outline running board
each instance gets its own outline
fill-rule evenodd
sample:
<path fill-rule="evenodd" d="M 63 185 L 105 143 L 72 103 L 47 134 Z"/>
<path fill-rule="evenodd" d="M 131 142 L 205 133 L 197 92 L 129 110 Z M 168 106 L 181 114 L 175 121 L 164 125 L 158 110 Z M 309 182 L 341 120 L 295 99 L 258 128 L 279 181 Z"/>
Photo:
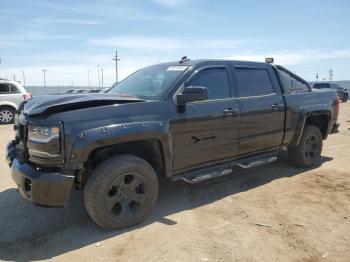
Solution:
<path fill-rule="evenodd" d="M 184 181 L 191 184 L 198 183 L 202 181 L 218 177 L 231 174 L 232 173 L 232 169 L 223 169 L 225 170 L 215 171 L 214 171 L 207 173 L 197 175 L 195 174 L 182 175 L 173 177 L 173 181 L 183 180 Z"/>
<path fill-rule="evenodd" d="M 271 157 L 264 159 L 259 160 L 254 162 L 250 162 L 246 164 L 240 163 L 239 162 L 236 166 L 240 167 L 244 169 L 248 169 L 263 165 L 270 163 L 271 163 L 277 160 L 277 157 L 273 156 L 275 157 Z"/>
<path fill-rule="evenodd" d="M 232 161 L 208 167 L 186 172 L 181 174 L 176 175 L 172 177 L 172 181 L 177 181 L 182 180 L 188 183 L 194 184 L 202 181 L 231 174 L 233 172 L 232 168 L 239 167 L 244 169 L 248 169 L 271 163 L 277 160 L 277 156 L 276 152 L 271 152 L 273 153 L 268 153 L 245 158 Z"/>

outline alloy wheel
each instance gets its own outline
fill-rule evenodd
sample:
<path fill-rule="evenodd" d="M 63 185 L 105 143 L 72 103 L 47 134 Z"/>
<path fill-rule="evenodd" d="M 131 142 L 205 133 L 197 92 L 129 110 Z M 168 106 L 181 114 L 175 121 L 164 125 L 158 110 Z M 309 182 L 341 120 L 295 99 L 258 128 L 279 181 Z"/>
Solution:
<path fill-rule="evenodd" d="M 146 203 L 148 190 L 147 189 L 147 184 L 145 178 L 141 175 L 135 172 L 131 172 L 123 175 L 115 179 L 110 185 L 106 193 L 106 206 L 113 216 L 120 218 L 125 218 L 132 217 L 142 209 Z"/>
<path fill-rule="evenodd" d="M 313 159 L 317 154 L 317 153 L 319 146 L 317 140 L 317 138 L 315 134 L 311 134 L 306 140 L 305 157 L 308 159 Z"/>
<path fill-rule="evenodd" d="M 7 123 L 12 121 L 13 117 L 13 113 L 10 111 L 5 109 L 1 111 L 0 112 L 0 122 Z"/>

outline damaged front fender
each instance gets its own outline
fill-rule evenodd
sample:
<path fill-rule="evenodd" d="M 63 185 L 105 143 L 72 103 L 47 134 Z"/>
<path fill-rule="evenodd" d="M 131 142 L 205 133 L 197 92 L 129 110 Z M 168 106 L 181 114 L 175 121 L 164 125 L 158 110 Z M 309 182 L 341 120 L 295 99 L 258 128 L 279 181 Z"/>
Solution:
<path fill-rule="evenodd" d="M 169 136 L 169 125 L 162 121 L 149 121 L 145 122 L 125 123 L 99 127 L 79 132 L 72 146 L 72 149 L 69 156 L 69 165 L 82 166 L 87 160 L 90 153 L 96 149 L 119 144 L 124 142 L 139 141 L 153 139 L 160 141 L 164 154 L 165 168 L 165 172 L 167 176 L 171 173 L 171 161 L 172 157 L 171 142 Z"/>

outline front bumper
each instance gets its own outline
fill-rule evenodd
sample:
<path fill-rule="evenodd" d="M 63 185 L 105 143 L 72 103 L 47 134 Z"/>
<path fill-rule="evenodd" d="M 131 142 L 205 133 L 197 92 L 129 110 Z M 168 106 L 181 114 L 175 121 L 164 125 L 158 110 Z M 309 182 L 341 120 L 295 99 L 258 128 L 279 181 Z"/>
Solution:
<path fill-rule="evenodd" d="M 6 159 L 11 169 L 12 178 L 16 184 L 21 195 L 26 199 L 36 204 L 44 206 L 55 207 L 63 207 L 67 206 L 72 185 L 74 180 L 74 176 L 68 176 L 61 173 L 55 172 L 52 173 L 44 172 L 33 167 L 27 163 L 21 163 L 16 145 L 15 145 L 14 141 L 8 144 L 7 149 Z"/>

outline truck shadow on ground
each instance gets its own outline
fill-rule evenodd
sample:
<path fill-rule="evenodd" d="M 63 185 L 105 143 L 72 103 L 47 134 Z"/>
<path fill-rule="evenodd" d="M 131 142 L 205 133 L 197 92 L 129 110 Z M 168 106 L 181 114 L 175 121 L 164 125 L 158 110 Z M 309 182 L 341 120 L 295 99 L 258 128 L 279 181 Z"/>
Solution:
<path fill-rule="evenodd" d="M 15 189 L 9 189 L 0 193 L 0 260 L 23 260 L 28 261 L 48 259 L 107 239 L 112 238 L 135 229 L 145 227 L 153 223 L 161 223 L 170 226 L 178 223 L 165 217 L 173 214 L 208 204 L 231 195 L 264 185 L 276 179 L 292 177 L 308 170 L 290 166 L 286 161 L 285 156 L 282 155 L 278 162 L 252 170 L 236 172 L 231 175 L 192 185 L 180 182 L 174 183 L 167 180 L 161 181 L 160 186 L 159 200 L 151 216 L 138 226 L 113 232 L 109 232 L 99 228 L 90 219 L 84 208 L 82 192 L 76 191 L 72 192 L 71 201 L 69 207 L 64 209 L 54 209 L 38 207 L 21 199 Z M 322 157 L 322 163 L 333 159 L 328 157 Z"/>

